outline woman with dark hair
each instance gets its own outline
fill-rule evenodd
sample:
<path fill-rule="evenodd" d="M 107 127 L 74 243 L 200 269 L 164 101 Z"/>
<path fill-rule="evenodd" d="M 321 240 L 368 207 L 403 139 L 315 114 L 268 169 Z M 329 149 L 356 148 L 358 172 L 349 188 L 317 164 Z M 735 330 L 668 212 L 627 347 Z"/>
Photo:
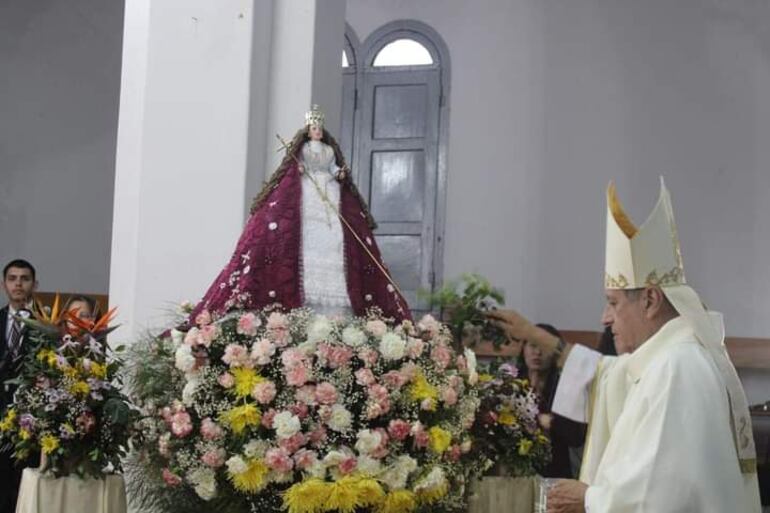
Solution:
<path fill-rule="evenodd" d="M 522 357 L 519 370 L 521 376 L 528 379 L 539 400 L 540 412 L 538 420 L 542 428 L 549 434 L 552 445 L 552 460 L 542 473 L 543 477 L 556 478 L 575 478 L 570 459 L 570 448 L 578 448 L 583 445 L 586 433 L 586 424 L 576 422 L 551 412 L 552 405 L 559 379 L 559 374 L 554 355 L 546 359 L 536 344 L 530 344 L 525 341 L 522 351 Z M 556 328 L 547 324 L 538 324 L 537 326 L 561 339 L 561 334 Z"/>
<path fill-rule="evenodd" d="M 305 116 L 306 122 L 289 143 L 285 143 L 286 154 L 279 167 L 254 201 L 250 216 L 229 262 L 191 314 L 190 321 L 206 309 L 210 314 L 221 315 L 232 309 L 256 310 L 275 305 L 288 309 L 307 307 L 320 314 L 365 316 L 369 308 L 378 307 L 386 317 L 399 321 L 410 318 L 409 307 L 384 265 L 372 231 L 375 225 L 361 196 L 351 180 L 349 171 L 337 142 L 323 127 L 324 116 L 316 105 Z"/>

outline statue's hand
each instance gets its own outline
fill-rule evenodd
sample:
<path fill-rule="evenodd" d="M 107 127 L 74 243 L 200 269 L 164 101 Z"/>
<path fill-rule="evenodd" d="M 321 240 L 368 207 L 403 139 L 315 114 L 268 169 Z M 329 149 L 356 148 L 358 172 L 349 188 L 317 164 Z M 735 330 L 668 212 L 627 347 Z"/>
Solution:
<path fill-rule="evenodd" d="M 300 163 L 299 165 L 298 163 L 298 170 L 300 174 L 303 174 L 305 170 L 304 165 Z"/>
<path fill-rule="evenodd" d="M 345 165 L 337 171 L 336 176 L 337 181 L 342 182 L 346 180 L 348 176 L 349 170 L 349 168 Z"/>

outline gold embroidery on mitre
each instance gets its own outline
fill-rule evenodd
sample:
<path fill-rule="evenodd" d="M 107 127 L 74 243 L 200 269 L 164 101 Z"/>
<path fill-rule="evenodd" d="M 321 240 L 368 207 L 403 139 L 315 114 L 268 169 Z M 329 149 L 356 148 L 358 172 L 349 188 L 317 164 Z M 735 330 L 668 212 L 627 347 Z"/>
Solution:
<path fill-rule="evenodd" d="M 625 289 L 629 287 L 630 283 L 628 279 L 620 272 L 617 277 L 614 277 L 608 273 L 605 273 L 605 288 L 614 289 Z"/>
<path fill-rule="evenodd" d="M 684 284 L 684 270 L 678 266 L 672 269 L 668 272 L 659 277 L 658 277 L 656 269 L 648 274 L 645 280 L 645 286 L 665 286 L 680 285 Z"/>

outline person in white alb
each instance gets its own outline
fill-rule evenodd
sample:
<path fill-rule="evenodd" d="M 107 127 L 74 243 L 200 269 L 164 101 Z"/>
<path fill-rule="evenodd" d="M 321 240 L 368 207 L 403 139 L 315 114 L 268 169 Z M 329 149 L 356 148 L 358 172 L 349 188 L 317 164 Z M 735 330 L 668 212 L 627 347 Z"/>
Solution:
<path fill-rule="evenodd" d="M 575 421 L 590 421 L 580 480 L 561 480 L 548 491 L 547 508 L 548 513 L 759 513 L 761 509 L 757 482 L 755 449 L 746 397 L 724 345 L 724 327 L 721 315 L 706 310 L 695 291 L 686 284 L 678 237 L 669 192 L 662 181 L 659 201 L 648 219 L 639 229 L 631 222 L 618 201 L 613 183 L 608 190 L 607 236 L 605 285 L 607 302 L 602 322 L 611 328 L 616 339 L 632 349 L 631 353 L 609 358 L 582 346 L 570 345 L 533 326 L 514 311 L 499 311 L 489 314 L 511 337 L 537 343 L 546 351 L 559 351 L 563 371 L 552 410 Z"/>

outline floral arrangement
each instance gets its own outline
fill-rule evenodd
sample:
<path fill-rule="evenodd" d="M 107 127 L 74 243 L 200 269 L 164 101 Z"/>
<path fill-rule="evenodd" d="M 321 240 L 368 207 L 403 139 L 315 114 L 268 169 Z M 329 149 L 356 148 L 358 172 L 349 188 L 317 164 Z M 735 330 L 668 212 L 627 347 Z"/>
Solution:
<path fill-rule="evenodd" d="M 509 363 L 493 363 L 480 374 L 479 382 L 481 402 L 477 417 L 472 429 L 474 441 L 474 450 L 480 459 L 486 459 L 485 468 L 492 469 L 495 473 L 512 477 L 521 477 L 535 475 L 547 465 L 551 456 L 550 441 L 537 422 L 539 410 L 537 395 L 526 380 L 518 378 L 518 369 Z"/>
<path fill-rule="evenodd" d="M 466 508 L 466 485 L 482 470 L 472 450 L 470 431 L 478 408 L 476 360 L 472 350 L 459 355 L 452 349 L 452 335 L 446 327 L 428 315 L 416 324 L 408 321 L 393 327 L 373 311 L 368 318 L 339 319 L 315 315 L 304 308 L 285 313 L 269 309 L 262 311 L 235 311 L 216 319 L 204 311 L 186 333 L 175 330 L 135 346 L 133 387 L 147 417 L 143 420 L 141 449 L 133 464 L 137 486 L 132 495 L 140 507 L 168 511 L 244 511 L 306 513 L 367 511 L 381 513 L 460 511 Z"/>
<path fill-rule="evenodd" d="M 0 440 L 11 447 L 17 460 L 24 460 L 40 452 L 42 456 L 42 470 L 58 477 L 73 474 L 81 476 L 102 477 L 106 474 L 122 471 L 121 458 L 125 456 L 133 425 L 138 415 L 121 391 L 120 370 L 123 362 L 115 356 L 121 349 L 111 350 L 106 341 L 106 335 L 114 329 L 107 326 L 115 313 L 114 309 L 95 322 L 81 319 L 70 312 L 60 310 L 58 295 L 49 314 L 39 303 L 33 317 L 24 321 L 28 326 L 26 358 L 22 362 L 13 403 L 0 422 Z"/>
<path fill-rule="evenodd" d="M 492 309 L 504 304 L 504 297 L 501 291 L 493 287 L 487 279 L 477 274 L 464 274 L 459 280 L 447 282 L 443 287 L 432 293 L 421 293 L 433 307 L 440 307 L 455 339 L 459 343 L 472 347 L 482 340 L 491 341 L 496 349 L 510 342 L 504 333 L 487 319 L 485 313 Z"/>

